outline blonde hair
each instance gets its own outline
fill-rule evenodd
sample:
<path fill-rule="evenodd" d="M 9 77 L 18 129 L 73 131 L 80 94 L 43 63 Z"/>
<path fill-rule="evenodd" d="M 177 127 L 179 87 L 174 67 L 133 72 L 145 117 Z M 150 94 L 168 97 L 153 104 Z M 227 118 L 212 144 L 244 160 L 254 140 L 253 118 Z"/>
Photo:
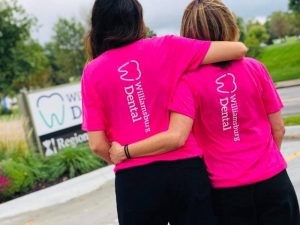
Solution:
<path fill-rule="evenodd" d="M 193 0 L 187 7 L 184 13 L 182 21 L 181 30 L 181 35 L 188 38 L 205 40 L 218 41 L 237 41 L 239 38 L 239 29 L 236 22 L 236 19 L 232 12 L 225 5 L 221 0 Z"/>

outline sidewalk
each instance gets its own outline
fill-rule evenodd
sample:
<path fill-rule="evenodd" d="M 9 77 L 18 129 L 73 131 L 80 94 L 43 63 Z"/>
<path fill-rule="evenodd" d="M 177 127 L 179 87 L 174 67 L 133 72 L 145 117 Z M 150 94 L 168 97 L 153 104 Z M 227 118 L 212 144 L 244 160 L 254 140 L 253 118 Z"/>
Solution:
<path fill-rule="evenodd" d="M 0 204 L 0 219 L 17 216 L 17 215 L 46 208 L 52 206 L 58 205 L 80 197 L 90 193 L 98 189 L 104 185 L 108 182 L 113 180 L 114 178 L 113 166 L 109 166 L 98 170 L 81 176 L 56 185 L 51 187 L 19 198 L 2 204 Z M 300 126 L 291 126 L 286 128 L 285 140 L 293 139 L 300 140 Z"/>
<path fill-rule="evenodd" d="M 8 217 L 12 217 L 16 215 L 21 214 L 64 203 L 89 193 L 98 189 L 109 181 L 114 179 L 113 166 L 109 166 L 81 176 L 50 187 L 7 202 L 0 205 L 0 219 Z"/>
<path fill-rule="evenodd" d="M 292 87 L 296 86 L 300 86 L 300 79 L 296 79 L 294 80 L 284 81 L 278 82 L 276 83 L 276 87 L 277 89 L 284 88 Z"/>

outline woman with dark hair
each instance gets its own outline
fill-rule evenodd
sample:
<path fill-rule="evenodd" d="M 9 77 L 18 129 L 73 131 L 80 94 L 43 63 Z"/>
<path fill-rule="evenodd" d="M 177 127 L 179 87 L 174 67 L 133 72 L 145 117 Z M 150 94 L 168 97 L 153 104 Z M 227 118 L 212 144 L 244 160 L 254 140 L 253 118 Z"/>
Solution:
<path fill-rule="evenodd" d="M 280 151 L 281 144 L 284 133 L 284 125 L 281 115 L 282 103 L 273 83 L 264 65 L 254 59 L 246 58 L 241 60 L 204 66 L 195 71 L 187 73 L 182 80 L 179 85 L 170 108 L 172 112 L 169 130 L 137 143 L 133 143 L 126 147 L 128 153 L 132 158 L 155 154 L 161 154 L 173 149 L 173 144 L 179 141 L 184 143 L 191 129 L 194 121 L 193 133 L 202 148 L 201 149 L 213 188 L 214 206 L 220 225 L 300 225 L 299 208 L 296 194 L 286 171 L 286 163 Z M 219 0 L 193 0 L 184 12 L 181 31 L 183 36 L 196 39 L 220 41 L 233 41 L 238 39 L 239 31 L 234 17 L 229 9 Z M 115 164 L 127 159 L 122 146 L 114 142 L 111 151 L 111 158 Z M 200 204 L 205 205 L 204 200 Z"/>
<path fill-rule="evenodd" d="M 146 39 L 142 8 L 139 2 L 135 0 L 96 0 L 92 12 L 91 29 L 88 39 L 88 48 L 90 52 L 91 60 L 85 67 L 82 78 L 83 128 L 88 132 L 90 148 L 107 162 L 111 162 L 109 151 L 111 141 L 117 141 L 123 145 L 141 140 L 168 129 L 169 119 L 168 104 L 175 90 L 177 83 L 184 72 L 195 70 L 202 64 L 213 63 L 226 60 L 233 60 L 243 58 L 247 48 L 242 44 L 237 42 L 215 42 L 194 40 L 172 36 L 158 37 Z M 165 225 L 169 222 L 173 225 L 181 225 L 202 224 L 201 220 L 206 225 L 215 224 L 208 194 L 209 184 L 201 158 L 201 152 L 192 134 L 183 147 L 180 140 L 173 143 L 173 148 L 182 147 L 166 154 L 130 159 L 116 165 L 116 190 L 118 217 L 121 225 Z M 208 203 L 204 206 L 198 203 L 203 200 Z M 130 157 L 127 147 L 124 148 L 129 159 Z"/>

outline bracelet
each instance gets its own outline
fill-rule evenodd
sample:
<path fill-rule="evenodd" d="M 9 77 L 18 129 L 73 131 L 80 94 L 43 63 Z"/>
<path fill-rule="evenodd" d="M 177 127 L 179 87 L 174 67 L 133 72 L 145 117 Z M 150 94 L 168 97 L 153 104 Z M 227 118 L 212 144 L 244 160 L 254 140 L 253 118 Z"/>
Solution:
<path fill-rule="evenodd" d="M 128 145 L 125 145 L 124 147 L 124 151 L 127 158 L 127 159 L 131 159 L 130 153 L 129 152 Z"/>

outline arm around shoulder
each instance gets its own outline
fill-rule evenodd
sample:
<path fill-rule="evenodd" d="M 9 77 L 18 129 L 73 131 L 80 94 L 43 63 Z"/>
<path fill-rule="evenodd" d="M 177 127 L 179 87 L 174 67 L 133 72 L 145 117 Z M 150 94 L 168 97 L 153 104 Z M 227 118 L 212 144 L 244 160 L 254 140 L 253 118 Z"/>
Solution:
<path fill-rule="evenodd" d="M 247 54 L 248 49 L 243 43 L 239 42 L 218 41 L 213 41 L 202 63 L 203 64 L 210 64 L 224 61 L 239 60 L 246 56 L 246 52 Z"/>

